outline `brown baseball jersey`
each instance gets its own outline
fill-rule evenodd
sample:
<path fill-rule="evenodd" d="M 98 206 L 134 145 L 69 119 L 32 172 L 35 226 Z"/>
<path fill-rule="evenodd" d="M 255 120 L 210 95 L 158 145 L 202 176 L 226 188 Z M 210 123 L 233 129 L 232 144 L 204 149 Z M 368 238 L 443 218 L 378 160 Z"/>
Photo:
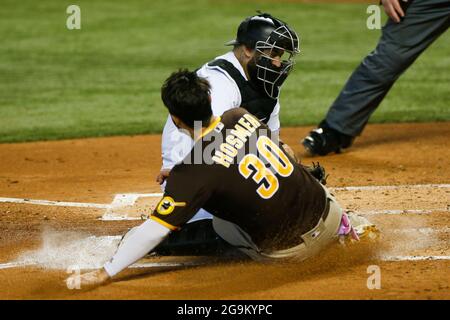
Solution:
<path fill-rule="evenodd" d="M 316 226 L 325 208 L 326 202 L 325 192 L 319 182 L 281 148 L 266 125 L 262 123 L 244 109 L 238 108 L 226 112 L 209 126 L 197 140 L 193 148 L 183 161 L 173 168 L 168 179 L 163 199 L 159 202 L 151 218 L 173 230 L 179 229 L 196 214 L 201 207 L 213 215 L 236 224 L 249 234 L 256 245 L 262 249 L 283 249 L 300 243 L 302 234 Z"/>

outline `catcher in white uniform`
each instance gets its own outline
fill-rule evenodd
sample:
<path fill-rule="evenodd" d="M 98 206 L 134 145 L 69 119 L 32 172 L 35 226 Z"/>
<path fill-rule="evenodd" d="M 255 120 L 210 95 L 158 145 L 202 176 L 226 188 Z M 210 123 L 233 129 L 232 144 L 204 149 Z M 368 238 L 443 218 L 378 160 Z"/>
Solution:
<path fill-rule="evenodd" d="M 266 13 L 246 18 L 239 26 L 236 39 L 227 43 L 227 45 L 233 45 L 233 50 L 207 63 L 197 70 L 197 74 L 208 81 L 211 86 L 211 101 L 213 114 L 218 117 L 228 110 L 240 107 L 247 110 L 268 126 L 272 133 L 278 135 L 280 128 L 279 114 L 280 110 L 279 97 L 281 86 L 293 68 L 295 55 L 299 52 L 299 38 L 294 30 L 284 22 Z M 179 132 L 169 116 L 162 135 L 162 169 L 156 179 L 163 187 L 171 169 L 189 153 L 193 144 L 193 140 L 189 136 Z M 190 222 L 212 217 L 205 210 L 201 209 Z M 289 152 L 294 155 L 291 149 L 286 146 Z"/>

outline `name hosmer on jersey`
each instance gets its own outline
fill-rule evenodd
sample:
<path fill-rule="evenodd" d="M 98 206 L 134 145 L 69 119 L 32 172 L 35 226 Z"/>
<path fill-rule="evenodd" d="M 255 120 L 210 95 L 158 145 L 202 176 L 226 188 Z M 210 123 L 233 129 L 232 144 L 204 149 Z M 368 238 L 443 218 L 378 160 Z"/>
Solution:
<path fill-rule="evenodd" d="M 213 130 L 212 134 L 206 134 L 194 140 L 200 140 L 204 142 L 212 142 L 205 146 L 200 143 L 196 143 L 193 148 L 190 156 L 184 158 L 182 162 L 186 164 L 206 164 L 211 165 L 215 163 L 228 168 L 233 164 L 238 164 L 244 155 L 249 153 L 258 154 L 257 143 L 258 136 L 254 134 L 257 129 L 260 135 L 271 136 L 273 141 L 278 144 L 278 136 L 265 127 L 262 127 L 262 123 L 254 116 L 250 114 L 244 114 L 230 130 L 230 128 L 224 129 L 224 124 L 220 121 Z M 197 125 L 201 127 L 200 121 Z"/>
<path fill-rule="evenodd" d="M 249 114 L 244 114 L 238 121 L 238 122 L 234 127 L 234 129 L 230 130 L 226 135 L 225 142 L 221 143 L 217 151 L 216 150 L 212 159 L 215 163 L 225 166 L 227 169 L 233 163 L 237 156 L 239 152 L 245 145 L 248 140 L 252 135 L 261 125 L 261 124 L 256 118 Z M 257 144 L 249 144 L 254 146 Z"/>

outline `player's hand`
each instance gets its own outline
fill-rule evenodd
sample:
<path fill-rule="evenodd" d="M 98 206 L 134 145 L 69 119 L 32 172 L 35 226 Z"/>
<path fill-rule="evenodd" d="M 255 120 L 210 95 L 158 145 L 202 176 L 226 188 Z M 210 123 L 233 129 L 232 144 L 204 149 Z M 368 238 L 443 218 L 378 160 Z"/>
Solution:
<path fill-rule="evenodd" d="M 164 183 L 165 180 L 169 177 L 170 173 L 170 169 L 162 169 L 158 175 L 157 174 L 156 180 L 160 185 Z"/>
<path fill-rule="evenodd" d="M 66 279 L 66 283 L 67 285 L 72 284 L 79 284 L 80 288 L 87 287 L 89 287 L 101 285 L 106 283 L 110 278 L 106 271 L 102 268 L 103 269 L 93 271 L 79 275 L 75 274 L 71 276 Z"/>
<path fill-rule="evenodd" d="M 394 22 L 399 23 L 401 19 L 405 16 L 403 9 L 402 9 L 400 4 L 400 0 L 382 0 L 382 3 L 384 7 L 386 13 Z"/>

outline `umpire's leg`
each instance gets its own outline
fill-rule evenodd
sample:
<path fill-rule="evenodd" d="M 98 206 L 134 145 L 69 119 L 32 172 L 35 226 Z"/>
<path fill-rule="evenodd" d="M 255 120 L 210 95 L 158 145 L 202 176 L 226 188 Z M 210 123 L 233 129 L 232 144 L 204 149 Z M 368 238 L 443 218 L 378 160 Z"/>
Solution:
<path fill-rule="evenodd" d="M 367 56 L 353 73 L 338 97 L 329 110 L 325 120 L 330 127 L 346 135 L 355 136 L 360 134 L 372 114 L 398 78 L 432 42 L 450 27 L 450 0 L 413 0 L 407 9 L 404 19 L 398 24 L 389 19 L 383 28 L 381 37 L 375 50 Z"/>

